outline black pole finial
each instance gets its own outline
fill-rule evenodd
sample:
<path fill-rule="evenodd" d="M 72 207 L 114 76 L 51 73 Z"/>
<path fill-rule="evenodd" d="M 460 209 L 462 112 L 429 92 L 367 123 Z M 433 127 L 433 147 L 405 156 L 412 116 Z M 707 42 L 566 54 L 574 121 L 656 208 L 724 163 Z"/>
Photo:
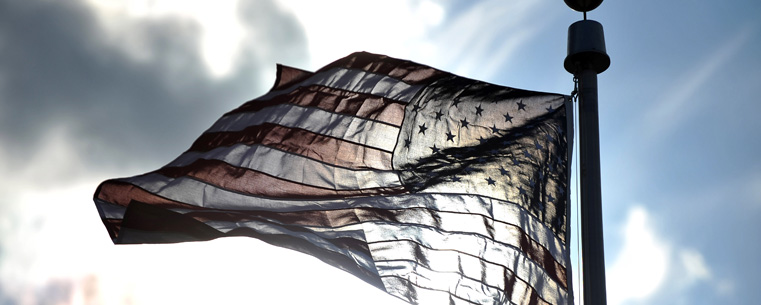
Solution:
<path fill-rule="evenodd" d="M 603 0 L 564 0 L 567 5 L 572 9 L 577 11 L 587 13 L 585 12 L 593 10 L 596 8 L 601 4 Z"/>

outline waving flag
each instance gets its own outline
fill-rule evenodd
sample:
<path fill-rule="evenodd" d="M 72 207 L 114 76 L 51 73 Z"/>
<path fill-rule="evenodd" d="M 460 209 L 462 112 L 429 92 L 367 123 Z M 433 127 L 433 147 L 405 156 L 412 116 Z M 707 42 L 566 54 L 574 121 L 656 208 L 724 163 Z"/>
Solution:
<path fill-rule="evenodd" d="M 278 65 L 278 79 L 270 92 L 224 115 L 175 160 L 162 168 L 142 175 L 105 181 L 98 188 L 93 198 L 114 243 L 154 243 L 205 240 L 227 236 L 250 236 L 275 245 L 310 254 L 412 304 L 570 304 L 567 196 L 569 149 L 572 134 L 567 96 L 514 89 L 464 78 L 416 63 L 368 53 L 354 53 L 313 73 Z"/>

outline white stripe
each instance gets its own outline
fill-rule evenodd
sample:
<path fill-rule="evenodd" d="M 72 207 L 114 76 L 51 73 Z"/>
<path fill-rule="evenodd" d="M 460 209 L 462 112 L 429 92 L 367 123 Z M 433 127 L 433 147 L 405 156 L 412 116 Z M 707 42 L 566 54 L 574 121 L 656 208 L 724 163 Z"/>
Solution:
<path fill-rule="evenodd" d="M 493 222 L 490 224 L 494 230 L 490 233 L 484 221 L 484 216 L 476 214 L 465 214 L 442 211 L 434 218 L 428 210 L 417 211 L 413 210 L 408 210 L 407 214 L 397 215 L 396 221 L 402 224 L 415 224 L 434 227 L 455 234 L 476 234 L 484 238 L 489 238 L 520 249 L 522 233 L 517 230 L 522 229 L 516 224 L 511 225 L 500 222 Z M 565 267 L 567 261 L 563 252 L 556 251 L 555 253 L 548 251 L 561 266 Z M 413 208 L 409 206 L 403 206 L 406 208 Z M 375 207 L 370 204 L 367 207 Z"/>
<path fill-rule="evenodd" d="M 182 155 L 168 165 L 174 167 L 186 166 L 199 159 L 211 159 L 223 161 L 234 166 L 251 169 L 286 180 L 312 186 L 338 190 L 353 190 L 382 187 L 397 187 L 402 185 L 397 174 L 393 171 L 369 170 L 353 170 L 324 163 L 299 155 L 286 152 L 259 144 L 250 146 L 242 144 L 237 144 L 227 147 L 219 147 L 207 152 L 189 152 Z"/>
<path fill-rule="evenodd" d="M 257 100 L 269 100 L 277 96 L 289 93 L 299 87 L 314 85 L 320 85 L 332 88 L 355 92 L 375 95 L 398 101 L 409 103 L 422 88 L 425 87 L 425 84 L 415 85 L 408 84 L 398 79 L 386 75 L 373 73 L 361 70 L 341 68 L 332 68 L 315 74 L 303 81 L 284 89 L 270 92 L 256 99 Z"/>
<path fill-rule="evenodd" d="M 118 219 L 123 219 L 124 215 L 126 211 L 126 207 L 108 202 L 98 198 L 94 199 L 97 208 L 101 217 L 101 218 Z"/>
<path fill-rule="evenodd" d="M 376 266 L 380 275 L 385 277 L 386 276 L 396 275 L 402 278 L 407 278 L 412 282 L 420 286 L 440 290 L 448 291 L 457 296 L 471 301 L 478 304 L 495 304 L 494 299 L 504 299 L 504 285 L 496 283 L 487 283 L 498 288 L 487 286 L 478 281 L 464 277 L 457 273 L 457 264 L 456 260 L 453 266 L 455 270 L 447 270 L 447 272 L 435 272 L 428 269 L 413 262 L 407 261 L 394 261 L 392 262 L 376 262 Z M 499 281 L 504 283 L 501 273 Z M 472 271 L 480 272 L 480 268 Z M 448 302 L 439 304 L 448 304 Z"/>
<path fill-rule="evenodd" d="M 218 209 L 255 211 L 290 212 L 304 210 L 340 209 L 366 207 L 383 209 L 416 208 L 426 208 L 439 211 L 483 215 L 519 227 L 534 240 L 547 249 L 559 264 L 567 266 L 569 254 L 564 243 L 553 234 L 551 230 L 516 204 L 480 196 L 465 194 L 409 194 L 393 196 L 381 196 L 350 198 L 342 200 L 281 200 L 250 196 L 225 190 L 190 178 L 171 179 L 157 174 L 150 174 L 142 176 L 122 179 L 155 194 L 172 200 L 203 207 Z M 500 236 L 499 230 L 495 225 L 495 236 Z"/>
<path fill-rule="evenodd" d="M 474 304 L 457 298 L 450 299 L 450 294 L 446 291 L 434 290 L 428 287 L 411 286 L 415 293 L 410 293 L 407 287 L 408 283 L 404 280 L 396 277 L 381 277 L 388 293 L 397 297 L 407 302 L 409 297 L 413 298 L 413 303 L 422 304 L 450 304 L 459 305 L 463 304 L 468 305 Z M 415 284 L 416 278 L 407 278 L 411 282 Z M 497 303 L 492 301 L 481 304 L 495 304 Z M 513 305 L 513 303 L 509 303 L 509 305 Z"/>
<path fill-rule="evenodd" d="M 487 227 L 484 222 L 483 216 L 475 214 L 466 214 L 446 212 L 438 212 L 436 216 L 433 216 L 431 211 L 425 209 L 415 210 L 409 209 L 401 214 L 397 214 L 394 223 L 398 223 L 402 225 L 415 225 L 430 226 L 448 232 L 447 234 L 465 234 L 472 235 L 476 234 L 481 238 L 486 238 L 493 239 L 508 247 L 521 248 L 521 242 L 522 234 L 515 228 L 507 224 L 496 222 L 492 224 L 494 236 L 492 237 L 489 233 Z M 334 232 L 347 230 L 352 231 L 361 230 L 363 225 L 371 225 L 384 222 L 382 221 L 367 221 L 363 223 L 353 224 L 337 227 L 333 227 L 313 226 L 303 225 L 305 227 L 315 231 Z M 559 256 L 557 262 L 564 266 L 565 261 L 565 257 Z M 343 209 L 347 209 L 352 208 L 344 203 Z M 178 212 L 187 212 L 191 210 L 178 209 Z M 227 211 L 221 211 L 218 213 L 230 213 Z"/>
<path fill-rule="evenodd" d="M 333 137 L 387 151 L 393 151 L 400 128 L 380 122 L 331 112 L 316 108 L 307 108 L 291 104 L 280 104 L 254 112 L 238 113 L 222 117 L 205 132 L 222 132 L 239 131 L 251 126 L 260 125 L 264 123 L 272 123 L 288 127 L 305 129 L 316 133 Z"/>
<path fill-rule="evenodd" d="M 520 206 L 509 202 L 471 194 L 407 194 L 409 195 L 360 198 L 353 198 L 348 200 L 351 207 L 372 207 L 386 209 L 391 209 L 421 207 L 439 211 L 476 214 L 486 216 L 505 223 L 519 227 L 534 240 L 547 249 L 556 260 L 563 266 L 567 266 L 568 251 L 565 245 L 551 230 Z M 498 227 L 495 226 L 495 234 L 499 237 Z"/>
<path fill-rule="evenodd" d="M 309 242 L 317 247 L 344 255 L 351 258 L 361 267 L 373 273 L 377 274 L 377 269 L 372 258 L 361 252 L 348 248 L 341 248 L 325 240 L 339 237 L 356 239 L 365 242 L 361 231 L 315 232 L 292 231 L 282 226 L 270 223 L 255 221 L 227 222 L 229 221 L 210 221 L 204 223 L 222 232 L 226 233 L 237 228 L 248 228 L 258 233 L 270 235 L 279 234 L 283 234 L 298 238 Z"/>
<path fill-rule="evenodd" d="M 436 231 L 430 228 L 417 226 L 381 223 L 376 223 L 372 226 L 365 226 L 365 235 L 374 257 L 382 257 L 386 259 L 415 259 L 414 254 L 398 250 L 393 247 L 379 247 L 372 242 L 385 241 L 393 242 L 397 240 L 409 239 L 433 249 L 449 249 L 458 251 L 493 262 L 498 262 L 509 267 L 518 277 L 533 287 L 542 298 L 553 304 L 557 304 L 557 295 L 562 299 L 567 298 L 567 293 L 535 262 L 529 258 L 521 251 L 498 243 L 488 238 L 467 234 L 453 234 Z M 403 275 L 403 269 L 396 269 Z M 429 260 L 432 264 L 434 259 Z"/>
<path fill-rule="evenodd" d="M 419 304 L 449 304 L 449 294 L 443 291 L 435 290 L 431 287 L 423 287 L 413 286 Z M 406 300 L 406 283 L 401 279 L 394 277 L 382 277 L 382 280 L 389 293 L 397 296 L 403 300 Z M 512 296 L 506 296 L 510 299 L 504 300 L 510 305 L 525 304 L 526 291 L 527 285 L 523 282 L 516 282 L 512 291 Z M 421 282 L 427 282 L 427 279 L 420 280 L 420 276 L 409 277 L 411 281 L 416 281 L 422 286 Z M 471 303 L 458 299 L 454 299 L 455 304 L 466 304 L 471 305 Z M 478 304 L 496 304 L 495 300 L 490 299 L 489 300 Z M 469 296 L 454 295 L 467 299 Z M 562 304 L 569 304 L 564 299 Z M 502 295 L 501 292 L 497 296 Z"/>

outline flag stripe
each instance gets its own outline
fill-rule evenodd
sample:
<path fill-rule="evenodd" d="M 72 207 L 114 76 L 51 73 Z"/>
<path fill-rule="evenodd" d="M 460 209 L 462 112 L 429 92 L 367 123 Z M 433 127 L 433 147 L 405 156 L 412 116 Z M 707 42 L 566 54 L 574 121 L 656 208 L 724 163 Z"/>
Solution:
<path fill-rule="evenodd" d="M 118 235 L 121 231 L 121 227 L 122 219 L 101 218 L 102 221 L 108 232 L 110 237 L 115 241 L 118 239 Z"/>
<path fill-rule="evenodd" d="M 323 162 L 258 144 L 250 146 L 242 144 L 237 144 L 229 147 L 222 147 L 203 153 L 191 153 L 182 155 L 168 165 L 166 167 L 182 167 L 187 166 L 200 159 L 219 160 L 234 166 L 255 170 L 268 175 L 290 181 L 317 187 L 339 190 L 352 190 L 373 188 L 396 187 L 401 187 L 398 174 L 393 171 L 385 171 L 370 169 L 351 169 L 324 163 Z M 141 176 L 129 179 L 138 180 L 161 180 L 161 178 L 149 176 Z"/>
<path fill-rule="evenodd" d="M 386 75 L 369 72 L 361 70 L 340 68 L 330 68 L 330 69 L 318 72 L 303 81 L 296 83 L 284 89 L 271 91 L 256 100 L 269 100 L 277 96 L 287 94 L 295 90 L 300 87 L 304 87 L 316 85 L 360 93 L 375 95 L 400 102 L 409 103 L 425 85 L 412 85 L 393 77 Z"/>
<path fill-rule="evenodd" d="M 361 231 L 345 232 L 338 232 L 344 234 L 328 234 L 311 232 L 297 227 L 285 227 L 262 219 L 256 222 L 250 221 L 242 225 L 234 226 L 226 224 L 224 230 L 219 230 L 220 225 L 215 223 L 206 223 L 211 227 L 220 232 L 221 236 L 243 236 L 254 237 L 271 244 L 299 251 L 315 257 L 349 272 L 371 284 L 379 288 L 384 289 L 369 251 Z M 115 228 L 114 232 L 119 231 L 123 228 L 128 228 L 121 219 L 104 219 L 107 228 Z M 156 242 L 174 242 L 166 239 L 164 235 L 172 232 L 161 232 L 161 236 L 156 236 Z M 125 236 L 130 234 L 130 230 L 123 230 Z M 119 236 L 112 235 L 112 238 L 122 240 Z M 140 238 L 146 239 L 145 235 Z"/>
<path fill-rule="evenodd" d="M 282 95 L 278 95 L 269 100 L 257 99 L 248 102 L 228 113 L 224 116 L 240 113 L 260 111 L 265 108 L 280 104 L 292 104 L 304 107 L 312 107 L 338 113 L 370 119 L 398 126 L 402 125 L 405 103 L 378 96 L 316 85 L 311 85 L 306 87 L 301 87 Z"/>
<path fill-rule="evenodd" d="M 318 254 L 338 257 L 351 258 L 350 263 L 346 267 L 358 266 L 365 269 L 364 273 L 374 275 L 377 279 L 377 269 L 374 265 L 368 246 L 361 229 L 326 232 L 314 231 L 302 226 L 277 223 L 263 217 L 246 221 L 228 222 L 198 222 L 206 225 L 209 229 L 220 233 L 217 237 L 226 236 L 252 236 L 263 237 L 269 242 L 282 246 L 283 239 L 290 239 L 289 243 L 296 242 L 300 246 L 294 249 L 314 255 Z M 165 234 L 180 233 L 179 229 L 165 226 L 154 221 L 148 222 L 133 217 L 132 226 L 122 220 L 108 219 L 109 223 L 122 228 L 126 227 L 143 231 L 148 230 L 140 235 L 150 234 L 150 230 L 156 230 L 161 228 L 161 236 L 155 236 L 156 239 L 165 242 L 174 242 L 170 239 L 166 239 Z M 130 214 L 131 207 L 145 204 L 132 200 L 126 214 Z M 161 208 L 152 205 L 147 205 L 153 209 Z M 120 240 L 124 240 L 124 236 L 119 236 Z M 146 239 L 142 235 L 140 239 Z"/>
<path fill-rule="evenodd" d="M 543 268 L 563 286 L 566 281 L 565 266 L 556 260 L 548 250 L 532 240 L 519 227 L 505 223 L 485 224 L 494 221 L 483 216 L 479 215 L 436 211 L 423 208 L 391 209 L 367 208 L 352 208 L 328 210 L 317 210 L 293 212 L 243 211 L 236 213 L 227 211 L 223 212 L 201 210 L 189 211 L 185 214 L 202 221 L 212 220 L 219 221 L 234 221 L 239 218 L 243 220 L 253 217 L 264 217 L 283 223 L 297 224 L 310 227 L 318 227 L 335 229 L 355 224 L 383 222 L 425 226 L 449 233 L 458 234 L 468 234 L 479 237 L 499 240 L 499 244 L 519 249 Z"/>
<path fill-rule="evenodd" d="M 404 264 L 394 266 L 393 262 L 398 261 L 404 262 L 413 258 L 418 261 L 419 267 L 439 272 L 456 272 L 471 278 L 480 278 L 481 282 L 500 289 L 507 289 L 514 285 L 506 283 L 503 271 L 508 271 L 514 281 L 522 282 L 525 287 L 529 288 L 528 293 L 535 293 L 543 299 L 547 298 L 548 302 L 555 302 L 555 295 L 567 295 L 566 288 L 537 284 L 535 279 L 543 277 L 541 273 L 534 273 L 522 262 L 489 259 L 486 255 L 476 255 L 455 249 L 451 246 L 438 248 L 421 244 L 412 240 L 402 239 L 393 241 L 373 242 L 372 236 L 368 235 L 368 241 L 381 275 L 394 273 L 401 274 L 415 273 L 418 269 Z M 387 262 L 382 267 L 377 263 L 382 261 Z"/>
<path fill-rule="evenodd" d="M 392 170 L 392 153 L 345 141 L 332 137 L 321 135 L 307 130 L 282 126 L 270 123 L 265 123 L 261 125 L 252 126 L 237 132 L 224 132 L 204 133 L 191 147 L 188 152 L 205 152 L 219 147 L 230 146 L 234 144 L 243 144 L 247 145 L 262 144 L 292 153 L 301 155 L 327 163 L 339 166 L 357 169 L 368 168 L 382 170 Z"/>
<path fill-rule="evenodd" d="M 462 300 L 474 301 L 477 304 L 488 304 L 493 303 L 497 300 L 508 300 L 513 303 L 522 304 L 534 304 L 550 304 L 535 292 L 526 282 L 521 280 L 513 281 L 509 287 L 505 287 L 504 274 L 509 272 L 509 276 L 515 277 L 507 268 L 500 268 L 498 276 L 498 279 L 501 284 L 498 286 L 491 285 L 481 280 L 463 275 L 457 271 L 437 271 L 424 266 L 413 260 L 400 260 L 393 263 L 394 272 L 386 274 L 382 271 L 386 267 L 383 261 L 375 261 L 380 271 L 380 276 L 384 279 L 388 277 L 399 277 L 397 269 L 402 268 L 412 271 L 405 276 L 411 281 L 416 282 L 416 287 L 427 289 L 432 289 L 433 284 L 429 286 L 423 284 L 429 282 L 450 281 L 458 284 L 454 287 L 450 287 L 451 291 L 447 293 Z M 554 304 L 566 304 L 557 300 L 551 300 L 551 301 L 559 302 Z"/>
<path fill-rule="evenodd" d="M 433 227 L 416 224 L 399 224 L 395 225 L 379 222 L 374 222 L 375 228 L 365 229 L 368 242 L 372 243 L 378 241 L 393 241 L 401 239 L 409 239 L 429 248 L 440 249 L 450 249 L 454 247 L 459 251 L 491 261 L 505 262 L 521 278 L 526 279 L 532 286 L 540 290 L 538 285 L 545 285 L 553 291 L 561 291 L 566 288 L 567 283 L 564 277 L 565 273 L 554 272 L 552 273 L 542 268 L 541 262 L 535 262 L 517 249 L 494 240 L 473 234 L 447 232 Z"/>
<path fill-rule="evenodd" d="M 523 228 L 532 240 L 546 249 L 561 265 L 566 266 L 567 251 L 563 243 L 553 237 L 551 231 L 517 205 L 472 195 L 409 194 L 392 196 L 347 198 L 339 200 L 282 200 L 241 194 L 216 187 L 188 178 L 183 178 L 182 183 L 169 186 L 165 184 L 154 184 L 134 185 L 126 182 L 111 180 L 103 183 L 96 195 L 99 199 L 121 205 L 126 206 L 131 198 L 143 202 L 155 203 L 168 208 L 185 208 L 192 209 L 199 207 L 228 210 L 254 211 L 291 212 L 299 211 L 344 209 L 348 207 L 361 208 L 374 208 L 388 210 L 394 210 L 400 207 L 415 208 L 424 208 L 433 212 L 446 213 L 462 213 L 479 215 L 485 219 Z"/>
<path fill-rule="evenodd" d="M 465 250 L 449 249 L 453 245 L 461 244 L 463 249 L 473 246 L 469 242 L 479 242 L 462 234 L 450 234 L 434 228 L 425 228 L 440 236 L 426 236 L 426 241 L 394 240 L 385 240 L 381 242 L 397 244 L 388 246 L 389 252 L 374 246 L 373 233 L 366 234 L 367 241 L 372 247 L 371 253 L 376 262 L 406 259 L 410 256 L 399 253 L 400 242 L 415 242 L 427 251 L 420 255 L 430 261 L 443 260 L 438 257 L 438 253 L 449 251 L 454 251 L 477 258 L 479 254 L 469 253 Z M 480 246 L 490 250 L 479 255 L 487 257 L 483 261 L 505 261 L 511 266 L 521 281 L 530 282 L 540 296 L 552 299 L 552 295 L 559 294 L 565 298 L 566 292 L 557 285 L 533 262 L 521 255 L 518 250 L 502 246 L 489 247 L 488 243 Z M 310 236 L 320 236 L 313 238 L 304 238 L 317 245 L 335 238 L 334 236 L 327 236 L 323 234 L 329 233 L 333 234 L 343 232 L 347 238 L 353 238 L 364 241 L 359 235 L 366 226 L 361 224 L 343 228 L 346 230 L 317 231 L 309 229 Z M 235 229 L 246 228 L 260 233 L 263 218 L 258 220 L 238 221 L 206 221 L 207 224 L 223 232 L 229 232 Z M 405 235 L 411 226 L 403 224 L 395 225 L 375 221 L 374 225 L 382 226 L 391 234 Z M 376 265 L 381 275 L 386 271 L 399 273 L 403 266 L 382 269 Z M 278 224 L 283 229 L 293 227 L 291 225 Z M 402 257 L 384 256 L 389 253 L 400 255 Z M 428 250 L 428 248 L 448 249 L 448 250 Z M 266 221 L 268 225 L 275 225 L 273 222 Z M 434 238 L 432 245 L 424 246 L 430 242 Z M 502 283 L 491 283 L 496 286 Z"/>
<path fill-rule="evenodd" d="M 250 113 L 240 113 L 222 117 L 211 127 L 205 132 L 226 132 L 243 130 L 251 126 L 260 125 L 264 123 L 271 123 L 294 128 L 298 128 L 368 146 L 389 152 L 393 151 L 399 131 L 399 127 L 376 121 L 351 116 L 343 115 L 315 108 L 306 108 L 290 104 L 282 104 L 266 108 L 258 112 Z"/>
<path fill-rule="evenodd" d="M 258 232 L 258 234 L 277 235 L 283 234 L 293 236 L 329 250 L 338 253 L 342 253 L 353 258 L 359 263 L 361 267 L 373 272 L 377 272 L 367 244 L 361 230 L 355 230 L 324 232 L 314 231 L 301 227 L 293 225 L 274 222 L 262 217 L 258 219 L 235 222 L 227 222 L 213 221 L 207 222 L 208 225 L 224 233 L 238 232 L 232 235 L 248 231 Z"/>
<path fill-rule="evenodd" d="M 300 69 L 280 64 L 276 64 L 276 80 L 271 90 L 270 91 L 283 89 L 295 83 L 297 83 L 313 75 L 313 72 Z"/>
<path fill-rule="evenodd" d="M 350 273 L 380 289 L 385 290 L 382 282 L 378 280 L 377 271 L 368 269 L 361 266 L 357 261 L 355 256 L 348 256 L 344 254 L 325 249 L 322 245 L 316 245 L 310 242 L 288 234 L 263 234 L 247 228 L 238 228 L 227 233 L 228 236 L 242 236 L 253 237 L 274 245 L 298 251 L 315 257 Z"/>
<path fill-rule="evenodd" d="M 390 287 L 389 293 L 403 300 L 411 303 L 428 304 L 453 304 L 457 305 L 462 304 L 500 304 L 503 303 L 496 300 L 489 300 L 484 303 L 477 303 L 460 296 L 453 294 L 448 291 L 429 287 L 425 287 L 413 282 L 409 279 L 394 275 L 381 276 L 386 287 Z M 516 295 L 513 291 L 524 289 L 529 290 L 528 286 L 520 286 L 517 282 L 515 286 L 510 286 L 513 290 L 506 293 L 515 296 L 510 300 L 508 300 L 509 304 L 526 305 L 551 305 L 537 296 L 536 293 L 527 292 L 522 294 Z"/>
<path fill-rule="evenodd" d="M 521 278 L 531 282 L 531 286 L 537 288 L 543 297 L 559 293 L 565 294 L 566 283 L 565 271 L 562 267 L 557 268 L 553 265 L 547 266 L 540 262 L 533 261 L 518 249 L 513 246 L 509 245 L 467 232 L 448 232 L 432 226 L 410 223 L 389 223 L 385 221 L 369 221 L 362 219 L 355 219 L 350 221 L 353 225 L 335 226 L 321 232 L 335 233 L 345 230 L 360 232 L 360 229 L 365 228 L 367 241 L 371 245 L 379 242 L 394 243 L 399 243 L 403 236 L 410 236 L 403 241 L 417 243 L 425 248 L 446 249 L 459 252 L 474 257 L 481 257 L 486 261 L 495 261 L 506 262 Z M 289 220 L 285 219 L 271 219 L 272 215 L 236 214 L 240 219 L 231 219 L 224 213 L 202 212 L 192 213 L 187 216 L 199 216 L 201 220 L 223 232 L 233 227 L 238 227 L 250 222 L 249 218 L 263 218 L 280 223 Z M 405 259 L 410 257 L 408 252 L 402 252 L 399 245 L 383 247 L 373 246 L 373 255 L 376 260 L 389 259 Z M 427 251 L 424 256 L 431 261 L 437 260 L 435 251 Z M 364 224 L 372 224 L 375 228 L 368 231 Z M 319 228 L 308 228 L 313 232 L 317 232 Z M 323 217 L 327 216 L 314 213 L 315 217 Z M 360 217 L 347 213 L 346 217 Z M 305 226 L 304 223 L 286 223 Z M 218 218 L 228 218 L 222 221 Z"/>
<path fill-rule="evenodd" d="M 447 304 L 451 305 L 470 304 L 478 305 L 482 304 L 464 297 L 454 294 L 449 291 L 420 285 L 415 279 L 406 278 L 398 275 L 388 274 L 390 275 L 382 275 L 381 277 L 389 293 L 409 303 L 416 304 Z"/>
<path fill-rule="evenodd" d="M 413 231 L 404 235 L 412 236 L 430 236 L 428 242 L 438 238 L 437 234 L 450 236 L 449 239 L 457 239 L 465 242 L 472 243 L 492 244 L 496 248 L 504 248 L 504 246 L 500 246 L 503 242 L 490 241 L 490 237 L 473 235 L 458 237 L 456 233 L 446 232 L 435 227 L 431 226 L 426 226 L 421 223 L 416 223 L 407 225 L 401 224 L 385 230 L 370 230 L 369 232 L 380 234 L 378 238 L 373 238 L 370 242 L 373 240 L 392 240 L 399 237 L 396 235 L 386 237 L 387 232 L 395 232 L 405 228 L 406 231 Z M 417 215 L 403 215 L 404 211 L 396 211 L 397 215 L 391 215 L 394 211 L 374 211 L 387 213 L 385 218 L 369 213 L 357 213 L 364 210 L 338 210 L 336 211 L 323 211 L 320 217 L 328 217 L 324 220 L 336 227 L 354 223 L 374 222 L 378 228 L 386 227 L 386 224 L 375 221 L 375 219 L 381 219 L 385 221 L 394 221 L 392 217 L 402 218 L 410 222 L 425 213 L 417 213 Z M 258 213 L 261 215 L 248 214 L 249 217 L 265 217 L 285 223 L 295 223 L 300 225 L 323 226 L 326 224 L 310 219 L 310 216 L 317 218 L 319 212 L 310 214 L 299 215 L 296 213 L 288 213 L 279 217 L 276 213 L 268 213 L 263 211 Z M 546 259 L 552 256 L 536 252 L 538 251 L 526 251 L 526 253 L 532 260 L 537 257 L 530 257 L 532 253 L 543 259 L 534 262 L 540 264 L 551 278 L 562 286 L 566 284 L 565 275 L 565 269 L 556 262 Z M 152 201 L 145 201 L 159 203 L 168 207 L 187 208 L 194 208 L 184 204 L 175 202 L 162 198 L 150 198 L 148 193 L 144 193 L 140 196 L 140 191 L 131 188 L 127 190 L 139 193 L 125 194 L 127 199 L 109 198 L 101 198 L 125 205 L 127 204 L 123 201 L 133 198 L 140 198 L 136 200 L 154 199 Z M 451 222 L 445 213 L 438 213 L 430 217 L 441 222 L 441 227 L 449 227 Z M 225 216 L 230 216 L 222 213 L 215 215 L 211 212 L 199 212 L 194 216 L 200 216 L 210 219 L 212 217 L 224 219 Z M 353 215 L 358 218 L 350 219 L 350 222 L 340 222 L 341 216 Z M 513 261 L 523 254 L 521 254 L 512 249 L 506 249 L 507 252 L 512 252 Z M 421 244 L 425 245 L 426 238 L 415 237 L 416 241 Z M 247 214 L 242 213 L 236 213 L 236 217 L 240 217 L 242 221 Z M 520 248 L 527 245 L 521 245 L 519 240 L 517 245 L 507 245 L 513 247 Z M 510 257 L 500 257 L 506 261 Z M 440 220 L 447 220 L 446 225 Z M 465 252 L 474 255 L 479 255 L 481 254 Z M 427 213 L 435 213 L 432 211 L 423 211 Z M 331 217 L 330 213 L 339 215 Z M 447 247 L 445 243 L 439 247 Z M 233 218 L 229 223 L 235 223 Z M 473 232 L 463 232 L 462 233 L 470 234 Z M 231 210 L 225 213 L 233 213 Z M 111 190 L 111 194 L 116 193 Z M 402 219 L 397 219 L 397 221 L 402 221 Z"/>
<path fill-rule="evenodd" d="M 384 74 L 391 76 L 412 84 L 425 83 L 429 83 L 444 76 L 448 75 L 448 73 L 423 65 L 410 61 L 372 54 L 365 52 L 358 52 L 336 61 L 317 71 L 321 72 L 332 68 L 339 67 L 354 69 L 359 69 L 373 73 Z"/>
<path fill-rule="evenodd" d="M 99 213 L 103 218 L 114 219 L 119 219 L 123 218 L 126 210 L 126 206 L 120 205 L 103 200 L 97 197 L 94 197 L 94 201 L 98 204 L 97 206 Z M 95 195 L 98 196 L 98 194 Z"/>
<path fill-rule="evenodd" d="M 329 188 L 312 186 L 286 180 L 257 171 L 231 165 L 220 160 L 198 159 L 191 164 L 180 167 L 166 167 L 153 172 L 174 179 L 184 176 L 190 177 L 226 190 L 240 193 L 273 198 L 316 199 L 337 199 L 346 197 L 391 194 L 399 194 L 407 191 L 402 186 L 340 190 Z M 229 177 L 236 177 L 236 179 L 229 179 Z"/>
<path fill-rule="evenodd" d="M 545 304 L 547 302 L 540 297 L 534 289 L 525 281 L 516 277 L 514 273 L 508 268 L 504 266 L 483 260 L 477 257 L 471 257 L 465 256 L 465 259 L 472 258 L 477 266 L 467 266 L 462 263 L 463 257 L 460 252 L 454 252 L 453 261 L 439 262 L 440 267 L 436 269 L 430 267 L 429 259 L 416 261 L 407 259 L 395 260 L 375 260 L 381 276 L 392 275 L 399 272 L 384 272 L 384 268 L 391 268 L 396 271 L 399 268 L 404 268 L 415 274 L 418 267 L 427 269 L 433 272 L 441 272 L 456 273 L 461 275 L 465 278 L 483 283 L 492 288 L 497 290 L 490 293 L 498 298 L 504 298 L 518 304 L 526 304 L 520 300 L 528 300 L 535 299 Z M 469 270 L 478 273 L 470 276 L 463 274 Z M 408 266 L 403 266 L 384 263 L 400 262 Z M 453 270 L 444 264 L 448 264 L 455 267 L 459 270 Z M 484 304 L 491 303 L 492 300 L 485 300 Z M 424 255 L 425 253 L 419 252 L 415 252 L 419 255 Z M 450 250 L 437 250 L 445 252 Z M 400 249 L 400 251 L 404 251 L 408 249 Z"/>

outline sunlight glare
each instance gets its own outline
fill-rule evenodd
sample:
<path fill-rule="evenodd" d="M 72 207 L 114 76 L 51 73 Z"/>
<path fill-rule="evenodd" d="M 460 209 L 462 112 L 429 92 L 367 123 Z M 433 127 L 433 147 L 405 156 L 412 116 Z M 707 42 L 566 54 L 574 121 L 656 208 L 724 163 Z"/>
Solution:
<path fill-rule="evenodd" d="M 431 1 L 414 1 L 392 0 L 381 2 L 371 2 L 347 0 L 321 1 L 301 0 L 279 0 L 279 3 L 293 13 L 304 24 L 311 58 L 311 70 L 356 51 L 364 51 L 408 58 L 419 56 L 431 55 L 431 45 L 426 38 L 427 31 L 441 23 L 444 16 L 444 10 L 438 3 Z M 387 35 L 376 35 L 383 32 Z"/>
<path fill-rule="evenodd" d="M 643 300 L 657 291 L 664 282 L 668 269 L 668 261 L 670 254 L 670 247 L 657 239 L 657 235 L 649 221 L 647 212 L 642 206 L 636 206 L 630 210 L 624 229 L 624 244 L 619 255 L 613 262 L 607 272 L 607 286 L 610 304 L 615 305 L 621 304 L 628 300 Z"/>

